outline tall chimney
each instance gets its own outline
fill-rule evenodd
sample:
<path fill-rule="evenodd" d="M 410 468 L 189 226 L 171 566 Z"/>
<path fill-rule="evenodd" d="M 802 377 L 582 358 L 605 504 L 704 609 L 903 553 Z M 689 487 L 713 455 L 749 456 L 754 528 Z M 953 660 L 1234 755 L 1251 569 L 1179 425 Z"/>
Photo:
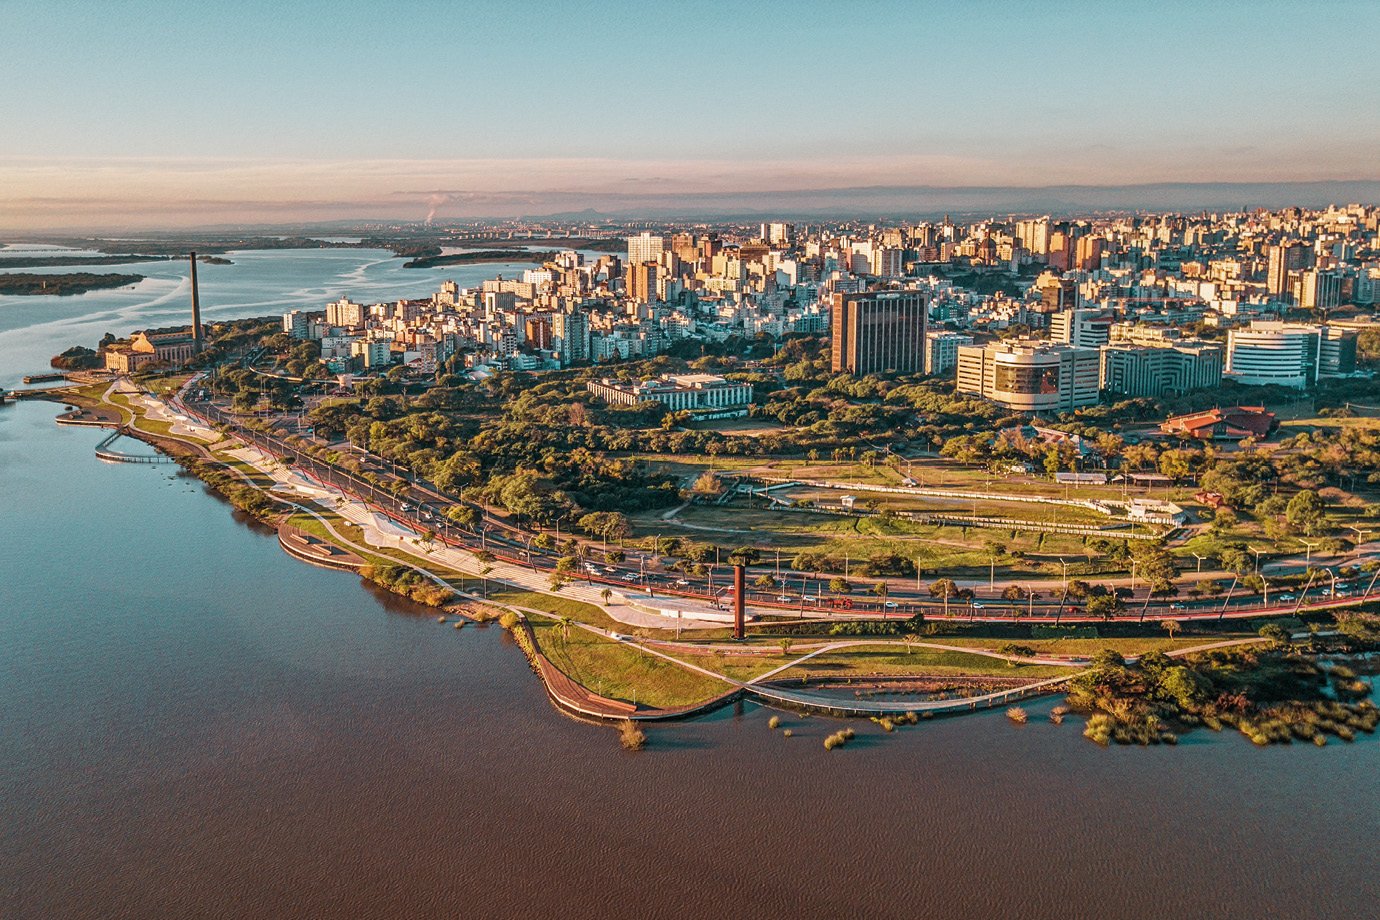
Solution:
<path fill-rule="evenodd" d="M 203 342 L 203 333 L 200 314 L 199 295 L 197 276 L 197 256 L 195 252 L 189 254 L 190 262 L 191 303 L 192 315 L 192 334 L 196 351 L 200 352 Z"/>
<path fill-rule="evenodd" d="M 741 564 L 735 564 L 733 570 L 734 600 L 734 617 L 733 638 L 740 640 L 745 639 L 745 566 Z"/>

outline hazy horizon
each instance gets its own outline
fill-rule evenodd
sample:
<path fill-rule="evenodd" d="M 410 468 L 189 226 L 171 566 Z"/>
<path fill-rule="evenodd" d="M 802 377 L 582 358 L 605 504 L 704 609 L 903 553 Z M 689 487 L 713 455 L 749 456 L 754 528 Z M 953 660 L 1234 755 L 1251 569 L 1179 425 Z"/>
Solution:
<path fill-rule="evenodd" d="M 1064 190 L 1194 186 L 1214 200 L 1168 205 L 1193 208 L 1289 203 L 1288 188 L 1313 196 L 1329 181 L 1380 199 L 1380 88 L 1371 65 L 1380 4 L 1348 1 L 1307 8 L 1284 2 L 1159 3 L 1153 7 L 1070 3 L 825 3 L 744 6 L 711 0 L 689 9 L 612 0 L 491 4 L 426 2 L 193 5 L 147 0 L 111 10 L 78 2 L 9 0 L 0 4 L 0 27 L 23 36 L 0 62 L 9 97 L 0 151 L 0 229 L 8 233 L 137 230 L 311 221 L 505 217 L 586 210 L 629 215 L 755 213 L 815 214 L 941 211 L 974 198 L 997 211 L 1097 206 Z M 1138 199 L 1117 192 L 1108 208 Z"/>

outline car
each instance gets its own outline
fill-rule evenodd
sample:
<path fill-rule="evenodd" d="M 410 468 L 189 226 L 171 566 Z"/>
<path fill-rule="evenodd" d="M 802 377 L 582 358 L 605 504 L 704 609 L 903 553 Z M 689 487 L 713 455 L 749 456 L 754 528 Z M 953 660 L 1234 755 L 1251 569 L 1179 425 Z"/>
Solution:
<path fill-rule="evenodd" d="M 899 605 L 895 602 L 889 600 L 884 602 L 883 606 L 887 609 L 897 609 Z"/>
<path fill-rule="evenodd" d="M 1174 602 L 1169 605 L 1170 609 L 1175 610 L 1180 610 L 1185 609 L 1185 604 L 1181 602 Z"/>
<path fill-rule="evenodd" d="M 600 574 L 598 569 L 595 565 L 591 564 L 586 564 L 584 567 L 587 572 L 592 575 L 596 575 Z"/>
<path fill-rule="evenodd" d="M 985 609 L 985 605 L 981 602 L 977 601 L 973 601 L 971 605 L 974 609 Z"/>
<path fill-rule="evenodd" d="M 790 595 L 780 595 L 776 597 L 776 601 L 782 603 L 791 603 L 793 599 Z"/>
<path fill-rule="evenodd" d="M 637 573 L 629 572 L 622 576 L 624 580 L 631 581 L 636 581 L 639 577 Z"/>
<path fill-rule="evenodd" d="M 1279 600 L 1286 602 L 1293 601 L 1297 599 L 1296 595 L 1287 591 L 1279 596 Z"/>
<path fill-rule="evenodd" d="M 801 600 L 807 603 L 817 603 L 819 600 L 818 596 L 807 594 L 802 596 Z"/>
<path fill-rule="evenodd" d="M 1351 596 L 1351 591 L 1347 589 L 1339 587 L 1335 591 L 1334 593 L 1336 597 L 1343 597 L 1343 598 Z"/>
<path fill-rule="evenodd" d="M 684 578 L 680 578 L 675 580 L 674 585 L 682 587 L 689 586 L 690 582 Z"/>
<path fill-rule="evenodd" d="M 612 566 L 605 566 L 604 572 L 608 574 L 616 574 L 616 568 Z"/>

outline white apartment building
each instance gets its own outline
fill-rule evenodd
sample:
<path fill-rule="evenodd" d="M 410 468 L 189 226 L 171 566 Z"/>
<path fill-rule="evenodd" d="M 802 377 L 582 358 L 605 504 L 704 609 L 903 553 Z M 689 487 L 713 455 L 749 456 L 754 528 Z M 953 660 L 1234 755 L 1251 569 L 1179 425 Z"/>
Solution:
<path fill-rule="evenodd" d="M 959 347 L 972 345 L 975 339 L 970 335 L 944 330 L 926 332 L 924 372 L 930 375 L 942 374 L 957 366 Z"/>

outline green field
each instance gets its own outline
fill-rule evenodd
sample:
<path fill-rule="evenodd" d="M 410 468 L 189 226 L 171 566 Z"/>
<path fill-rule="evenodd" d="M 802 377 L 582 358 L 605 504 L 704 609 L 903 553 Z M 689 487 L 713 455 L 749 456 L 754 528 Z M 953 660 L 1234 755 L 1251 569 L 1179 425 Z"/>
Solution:
<path fill-rule="evenodd" d="M 677 708 L 707 701 L 731 689 L 731 685 L 691 671 L 622 643 L 609 640 L 575 627 L 565 630 L 554 622 L 537 620 L 531 623 L 540 649 L 555 666 L 592 691 L 602 696 L 659 708 Z"/>

